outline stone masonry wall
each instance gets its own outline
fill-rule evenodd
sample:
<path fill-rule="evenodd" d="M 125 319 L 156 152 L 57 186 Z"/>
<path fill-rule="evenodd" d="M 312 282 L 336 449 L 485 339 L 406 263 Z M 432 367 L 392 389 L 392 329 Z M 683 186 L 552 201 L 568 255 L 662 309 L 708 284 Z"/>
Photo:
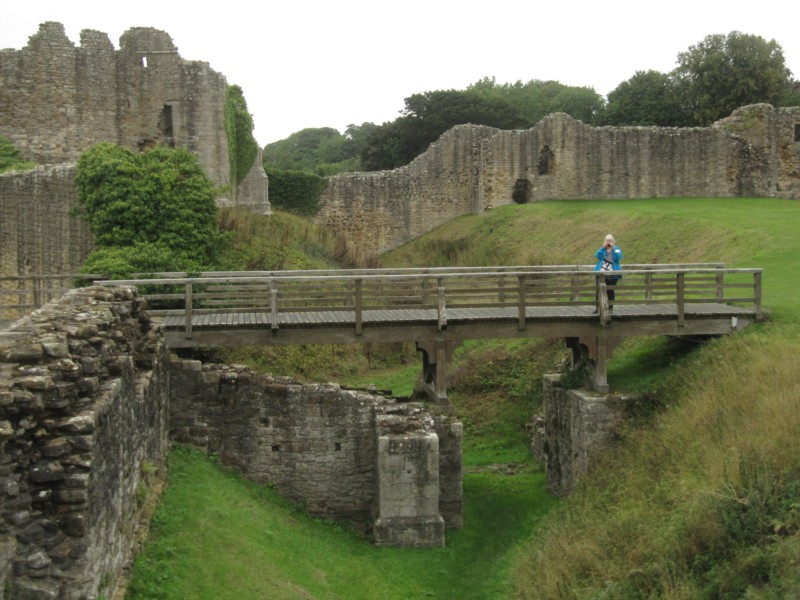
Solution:
<path fill-rule="evenodd" d="M 18 600 L 61 598 L 78 600 L 112 596 L 133 554 L 136 530 L 148 495 L 162 476 L 167 447 L 167 407 L 168 389 L 166 349 L 151 328 L 141 300 L 129 289 L 95 287 L 75 290 L 17 322 L 0 336 L 0 584 Z"/>
<path fill-rule="evenodd" d="M 138 27 L 129 29 L 120 37 L 120 50 L 115 50 L 106 33 L 90 30 L 81 31 L 81 45 L 77 47 L 67 38 L 62 23 L 45 22 L 22 50 L 4 49 L 0 54 L 0 134 L 9 138 L 25 157 L 41 164 L 57 164 L 75 162 L 82 152 L 102 140 L 139 150 L 160 144 L 186 147 L 197 154 L 209 177 L 219 186 L 229 183 L 228 148 L 223 116 L 227 85 L 226 79 L 203 62 L 183 60 L 168 34 L 152 28 Z"/>
<path fill-rule="evenodd" d="M 552 374 L 543 377 L 544 442 L 542 446 L 544 456 L 548 490 L 560 497 L 567 496 L 583 476 L 590 472 L 602 451 L 610 444 L 625 415 L 627 399 L 619 395 L 601 394 L 581 389 L 564 389 L 560 383 L 560 375 Z"/>
<path fill-rule="evenodd" d="M 76 170 L 74 165 L 40 167 L 28 173 L 13 173 L 0 175 L 0 275 L 59 274 L 76 274 L 93 247 L 93 239 L 87 223 L 79 217 L 71 215 L 71 211 L 78 206 L 74 180 Z"/>
<path fill-rule="evenodd" d="M 482 211 L 484 206 L 479 203 L 479 185 L 482 166 L 480 149 L 482 140 L 497 133 L 494 128 L 466 125 L 455 127 L 447 132 L 422 155 L 406 166 L 390 171 L 345 174 L 330 178 L 328 185 L 321 198 L 321 210 L 316 218 L 317 222 L 342 235 L 346 242 L 351 256 L 365 258 L 399 246 L 457 217 Z"/>
<path fill-rule="evenodd" d="M 800 107 L 774 109 L 771 105 L 762 104 L 740 108 L 729 118 L 706 128 L 619 127 L 590 127 L 561 112 L 547 116 L 529 130 L 503 131 L 481 126 L 464 125 L 453 128 L 409 165 L 390 171 L 344 174 L 331 178 L 322 198 L 322 208 L 316 221 L 348 239 L 351 249 L 366 259 L 375 257 L 464 214 L 479 214 L 489 208 L 512 203 L 512 192 L 518 180 L 528 181 L 529 200 L 673 197 L 766 197 L 800 198 Z"/>
<path fill-rule="evenodd" d="M 365 391 L 346 390 L 335 384 L 297 384 L 286 379 L 253 373 L 244 367 L 201 364 L 197 361 L 174 359 L 171 366 L 170 438 L 217 454 L 223 464 L 232 466 L 256 482 L 274 485 L 280 494 L 303 506 L 312 513 L 327 518 L 344 519 L 364 525 L 366 530 L 371 526 L 378 492 L 379 468 L 379 439 L 375 420 L 389 418 L 402 423 L 403 435 L 411 431 L 426 438 L 436 437 L 444 440 L 440 448 L 437 441 L 437 513 L 451 526 L 460 527 L 462 522 L 461 453 L 462 426 L 454 418 L 441 415 L 434 417 L 415 404 L 402 404 Z M 409 486 L 408 497 L 414 497 Z"/>

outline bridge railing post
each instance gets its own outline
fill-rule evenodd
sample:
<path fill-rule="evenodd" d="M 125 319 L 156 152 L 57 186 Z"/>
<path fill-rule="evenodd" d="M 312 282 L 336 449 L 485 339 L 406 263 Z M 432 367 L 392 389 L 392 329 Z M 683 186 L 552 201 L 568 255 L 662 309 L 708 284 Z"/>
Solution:
<path fill-rule="evenodd" d="M 653 300 L 653 271 L 648 271 L 645 276 L 645 300 Z"/>
<path fill-rule="evenodd" d="M 724 267 L 720 266 L 716 268 L 720 269 L 719 270 L 716 276 L 716 298 L 717 302 L 722 303 L 724 300 L 724 273 L 723 268 Z"/>
<path fill-rule="evenodd" d="M 191 339 L 192 337 L 193 304 L 193 288 L 191 282 L 185 282 L 185 335 L 186 339 Z"/>
<path fill-rule="evenodd" d="M 763 318 L 762 297 L 762 270 L 758 270 L 753 273 L 754 279 L 754 306 L 755 316 L 757 320 L 761 320 Z"/>
<path fill-rule="evenodd" d="M 269 280 L 270 300 L 270 322 L 272 331 L 277 331 L 279 328 L 278 303 L 278 289 L 276 280 L 272 278 Z"/>
<path fill-rule="evenodd" d="M 596 276 L 596 283 L 597 289 L 596 293 L 597 305 L 597 311 L 599 318 L 599 322 L 600 326 L 605 326 L 610 320 L 610 314 L 608 300 L 608 293 L 607 286 L 604 275 L 600 274 Z"/>
<path fill-rule="evenodd" d="M 572 275 L 570 284 L 571 286 L 570 296 L 572 302 L 578 302 L 580 299 L 580 275 Z"/>
<path fill-rule="evenodd" d="M 680 272 L 676 274 L 676 302 L 678 322 L 678 327 L 683 327 L 685 324 L 685 272 Z"/>
<path fill-rule="evenodd" d="M 446 303 L 444 279 L 442 276 L 437 279 L 438 303 L 438 328 L 440 331 L 446 329 L 447 325 Z"/>
<path fill-rule="evenodd" d="M 354 282 L 355 289 L 354 302 L 355 331 L 356 335 L 362 335 L 363 319 L 363 307 L 362 303 L 363 301 L 362 294 L 363 278 L 357 278 Z"/>
<path fill-rule="evenodd" d="M 518 330 L 521 331 L 526 328 L 526 290 L 525 288 L 526 278 L 523 274 L 518 277 Z"/>
<path fill-rule="evenodd" d="M 39 308 L 43 305 L 42 290 L 42 277 L 33 276 L 32 279 L 33 306 L 35 308 Z"/>

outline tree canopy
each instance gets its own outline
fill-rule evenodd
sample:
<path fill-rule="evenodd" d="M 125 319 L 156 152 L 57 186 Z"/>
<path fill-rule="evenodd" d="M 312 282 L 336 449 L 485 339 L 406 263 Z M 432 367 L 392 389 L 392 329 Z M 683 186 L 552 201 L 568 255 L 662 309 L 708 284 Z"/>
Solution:
<path fill-rule="evenodd" d="M 347 171 L 360 170 L 360 154 L 368 135 L 378 126 L 369 122 L 365 122 L 360 125 L 350 124 L 343 134 L 333 128 L 307 128 L 292 134 L 288 138 L 266 145 L 263 154 L 265 169 L 274 169 L 288 171 L 298 171 L 315 174 L 319 176 L 328 176 Z"/>
<path fill-rule="evenodd" d="M 602 106 L 603 99 L 591 88 L 572 88 L 556 82 L 531 81 L 525 84 L 521 83 L 498 85 L 493 78 L 486 78 L 464 90 L 441 90 L 415 94 L 405 99 L 405 107 L 400 117 L 375 129 L 368 138 L 361 155 L 362 168 L 369 170 L 391 169 L 407 164 L 427 149 L 429 145 L 454 126 L 462 124 L 486 125 L 500 129 L 519 129 L 531 127 L 543 117 L 553 112 L 566 112 L 576 118 L 589 121 Z"/>
<path fill-rule="evenodd" d="M 598 114 L 596 123 L 600 125 L 677 126 L 693 125 L 693 119 L 684 109 L 684 104 L 676 82 L 670 75 L 651 70 L 636 72 L 633 77 L 622 83 L 608 95 L 607 105 Z"/>
<path fill-rule="evenodd" d="M 780 107 L 792 98 L 793 86 L 791 72 L 786 67 L 782 49 L 775 40 L 766 41 L 763 37 L 734 31 L 727 35 L 717 34 L 707 36 L 704 40 L 678 55 L 678 66 L 673 74 L 687 103 L 687 109 L 697 125 L 706 126 L 726 116 L 739 107 L 756 103 L 770 103 Z"/>
<path fill-rule="evenodd" d="M 158 147 L 142 154 L 108 143 L 100 143 L 82 154 L 78 161 L 76 183 L 79 205 L 95 238 L 95 249 L 83 266 L 83 271 L 123 276 L 138 271 L 171 270 L 198 270 L 211 265 L 225 238 L 216 225 L 216 207 L 212 183 L 193 154 L 186 149 Z"/>

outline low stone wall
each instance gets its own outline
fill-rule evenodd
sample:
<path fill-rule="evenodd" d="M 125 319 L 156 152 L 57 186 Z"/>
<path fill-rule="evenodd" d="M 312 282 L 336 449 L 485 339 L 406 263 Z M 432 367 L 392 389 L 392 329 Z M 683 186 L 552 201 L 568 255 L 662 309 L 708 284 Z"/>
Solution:
<path fill-rule="evenodd" d="M 619 395 L 598 393 L 582 389 L 566 389 L 561 386 L 559 374 L 547 374 L 543 379 L 544 438 L 541 444 L 545 462 L 548 490 L 560 497 L 566 497 L 582 477 L 591 471 L 599 455 L 613 440 L 615 433 L 625 417 L 628 398 Z"/>
<path fill-rule="evenodd" d="M 143 303 L 131 290 L 93 287 L 75 290 L 19 321 L 0 336 L 0 515 L 0 572 L 3 586 L 16 600 L 56 598 L 82 599 L 112 596 L 120 581 L 120 576 L 133 555 L 136 527 L 142 516 L 148 491 L 155 486 L 162 471 L 167 448 L 167 408 L 168 389 L 166 349 L 150 328 Z"/>
<path fill-rule="evenodd" d="M 204 448 L 255 481 L 276 486 L 280 493 L 321 517 L 352 520 L 373 532 L 377 544 L 424 547 L 444 545 L 444 528 L 462 526 L 462 425 L 447 411 L 435 412 L 418 403 L 402 403 L 365 391 L 346 390 L 335 384 L 298 384 L 283 378 L 256 374 L 241 366 L 204 365 L 196 361 L 169 358 L 167 349 L 145 312 L 145 304 L 132 289 L 95 287 L 74 290 L 13 324 L 0 338 L 0 589 L 10 590 L 16 600 L 56 598 L 77 599 L 111 598 L 119 592 L 136 549 L 140 523 L 146 523 L 146 508 L 162 485 L 169 438 Z"/>
<path fill-rule="evenodd" d="M 444 544 L 444 523 L 459 528 L 462 522 L 461 451 L 462 425 L 449 415 L 432 415 L 418 403 L 400 403 L 366 391 L 346 390 L 335 384 L 301 384 L 263 374 L 256 374 L 241 366 L 206 365 L 196 361 L 175 359 L 171 364 L 170 439 L 205 449 L 256 482 L 274 485 L 281 495 L 297 503 L 316 516 L 354 521 L 370 531 L 375 520 L 389 515 L 409 518 L 391 523 L 389 534 L 385 527 L 375 529 L 377 542 L 395 545 L 424 546 Z M 427 527 L 434 521 L 442 526 Z M 416 475 L 407 476 L 407 467 Z M 398 463 L 405 467 L 397 472 Z"/>

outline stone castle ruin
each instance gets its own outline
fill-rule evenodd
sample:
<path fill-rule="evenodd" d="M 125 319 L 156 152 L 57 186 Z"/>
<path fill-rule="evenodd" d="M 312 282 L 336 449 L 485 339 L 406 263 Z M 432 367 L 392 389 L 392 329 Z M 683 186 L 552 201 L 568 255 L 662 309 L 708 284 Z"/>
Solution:
<path fill-rule="evenodd" d="M 763 104 L 741 107 L 728 118 L 706 128 L 620 127 L 591 127 L 561 112 L 547 116 L 529 130 L 504 131 L 484 126 L 464 125 L 453 127 L 410 164 L 390 171 L 345 174 L 330 178 L 316 222 L 346 237 L 353 253 L 367 259 L 397 247 L 463 214 L 479 214 L 490 208 L 511 203 L 515 188 L 523 191 L 525 200 L 673 197 L 765 197 L 800 198 L 800 107 L 778 108 Z"/>
<path fill-rule="evenodd" d="M 220 188 L 231 185 L 228 145 L 224 124 L 224 110 L 227 88 L 226 78 L 204 62 L 183 60 L 168 33 L 151 28 L 131 28 L 120 37 L 120 50 L 116 50 L 105 33 L 83 29 L 78 48 L 67 38 L 62 23 L 45 22 L 22 50 L 0 49 L 0 134 L 10 139 L 26 159 L 44 165 L 31 172 L 0 175 L 0 275 L 55 274 L 76 272 L 93 245 L 87 226 L 69 213 L 75 205 L 74 164 L 83 152 L 99 142 L 108 142 L 140 151 L 159 145 L 184 147 L 195 153 L 209 178 Z M 220 205 L 242 205 L 257 213 L 269 214 L 267 180 L 259 156 L 245 180 L 231 189 L 231 199 L 218 199 Z"/>
<path fill-rule="evenodd" d="M 223 115 L 227 86 L 225 77 L 211 69 L 208 63 L 183 60 L 169 35 L 154 28 L 131 28 L 120 37 L 120 50 L 115 50 L 106 33 L 90 30 L 81 31 L 81 44 L 78 48 L 67 38 L 62 23 L 45 22 L 22 50 L 0 50 L 0 133 L 10 139 L 26 158 L 40 164 L 74 163 L 83 151 L 100 142 L 109 142 L 141 151 L 159 145 L 186 147 L 197 155 L 208 176 L 220 187 L 229 183 L 229 158 Z"/>

